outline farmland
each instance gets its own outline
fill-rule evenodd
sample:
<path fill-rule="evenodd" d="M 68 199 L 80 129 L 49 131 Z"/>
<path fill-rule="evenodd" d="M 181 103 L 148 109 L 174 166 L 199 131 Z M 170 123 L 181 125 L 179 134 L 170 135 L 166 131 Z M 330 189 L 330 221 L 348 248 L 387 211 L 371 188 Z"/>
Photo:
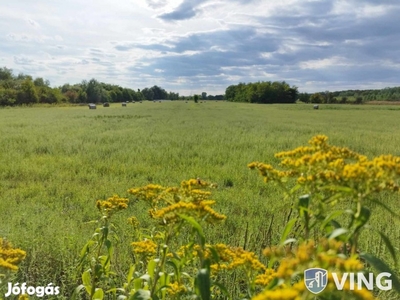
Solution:
<path fill-rule="evenodd" d="M 99 107 L 90 111 L 86 106 L 66 107 L 20 107 L 0 109 L 0 237 L 5 237 L 28 254 L 17 275 L 20 282 L 24 281 L 43 286 L 50 282 L 57 283 L 66 295 L 78 284 L 80 274 L 76 269 L 78 254 L 95 227 L 90 221 L 98 219 L 95 201 L 117 194 L 127 198 L 129 188 L 155 183 L 165 186 L 176 186 L 184 179 L 199 178 L 218 184 L 212 195 L 217 202 L 215 209 L 228 217 L 223 226 L 205 228 L 211 242 L 220 241 L 231 245 L 244 246 L 260 255 L 264 247 L 278 242 L 288 214 L 288 203 L 283 202 L 281 189 L 272 184 L 267 186 L 257 173 L 248 169 L 247 164 L 255 160 L 276 165 L 279 161 L 274 157 L 274 153 L 305 145 L 312 136 L 325 133 L 332 144 L 348 147 L 371 158 L 383 154 L 400 155 L 400 107 L 390 106 L 321 105 L 319 110 L 313 110 L 311 105 L 302 104 L 284 105 L 264 105 L 221 102 L 187 103 L 178 101 L 157 103 L 147 101 L 122 107 L 117 103 L 108 108 Z M 147 210 L 141 203 L 136 203 L 114 218 L 120 226 L 121 244 L 119 250 L 120 272 L 124 271 L 124 262 L 129 262 L 132 237 L 126 219 L 135 215 L 144 227 L 150 226 Z M 388 235 L 395 243 L 395 248 L 400 249 L 400 233 L 398 221 L 379 208 L 375 206 L 371 224 Z M 389 261 L 387 250 L 377 237 L 367 230 L 363 235 L 361 249 L 381 256 Z M 386 205 L 395 210 L 399 196 L 383 196 Z"/>

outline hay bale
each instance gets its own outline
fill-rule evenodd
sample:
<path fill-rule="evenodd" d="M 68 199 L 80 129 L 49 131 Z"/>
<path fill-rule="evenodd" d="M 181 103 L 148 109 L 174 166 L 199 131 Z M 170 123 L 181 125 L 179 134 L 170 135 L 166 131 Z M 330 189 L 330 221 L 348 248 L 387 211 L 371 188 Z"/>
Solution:
<path fill-rule="evenodd" d="M 96 109 L 96 104 L 91 103 L 89 104 L 88 105 L 89 109 Z"/>

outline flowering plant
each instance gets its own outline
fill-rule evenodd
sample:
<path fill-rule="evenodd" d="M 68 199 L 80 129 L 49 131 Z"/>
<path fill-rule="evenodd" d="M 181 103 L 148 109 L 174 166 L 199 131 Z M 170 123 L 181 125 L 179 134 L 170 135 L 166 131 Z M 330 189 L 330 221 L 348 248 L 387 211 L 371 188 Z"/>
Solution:
<path fill-rule="evenodd" d="M 127 221 L 139 231 L 137 240 L 131 243 L 134 261 L 122 287 L 115 286 L 112 273 L 113 250 L 112 240 L 113 228 L 111 220 L 115 213 L 127 207 L 128 199 L 115 196 L 105 201 L 98 201 L 97 206 L 101 214 L 100 224 L 92 238 L 84 247 L 81 255 L 82 283 L 76 290 L 76 298 L 83 289 L 90 299 L 103 299 L 107 293 L 109 299 L 197 299 L 201 300 L 220 299 L 248 299 L 259 300 L 276 299 L 299 300 L 315 299 L 315 295 L 305 286 L 305 271 L 311 268 L 323 268 L 329 272 L 325 289 L 318 295 L 318 299 L 375 299 L 374 292 L 365 287 L 353 288 L 344 281 L 342 290 L 336 290 L 331 272 L 343 278 L 345 273 L 352 272 L 361 276 L 371 265 L 378 271 L 391 273 L 394 289 L 400 292 L 400 284 L 395 274 L 383 260 L 370 254 L 360 253 L 358 247 L 361 232 L 368 227 L 371 214 L 369 204 L 376 203 L 387 209 L 387 206 L 374 198 L 375 194 L 384 191 L 399 191 L 397 181 L 400 176 L 400 158 L 388 155 L 370 159 L 345 148 L 328 145 L 326 136 L 316 136 L 310 140 L 310 146 L 276 154 L 282 169 L 277 169 L 268 164 L 257 162 L 249 164 L 250 169 L 257 169 L 267 182 L 275 182 L 284 189 L 286 199 L 292 203 L 288 220 L 279 244 L 265 249 L 261 258 L 254 253 L 239 247 L 230 246 L 222 243 L 208 244 L 203 224 L 219 224 L 227 218 L 213 209 L 214 204 L 209 189 L 217 186 L 198 179 L 183 181 L 179 187 L 168 187 L 152 184 L 127 191 L 136 199 L 149 205 L 149 216 L 155 224 L 152 231 L 140 229 L 140 225 L 134 216 Z M 233 273 L 240 286 L 240 293 L 234 295 L 223 283 L 223 278 L 231 278 Z M 396 252 L 389 238 L 380 232 L 382 239 L 397 265 Z"/>

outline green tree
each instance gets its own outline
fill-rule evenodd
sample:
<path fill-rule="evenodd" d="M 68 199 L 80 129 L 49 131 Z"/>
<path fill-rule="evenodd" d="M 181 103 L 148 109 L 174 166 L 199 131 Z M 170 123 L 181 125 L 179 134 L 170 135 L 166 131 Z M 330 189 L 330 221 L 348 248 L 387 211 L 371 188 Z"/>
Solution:
<path fill-rule="evenodd" d="M 319 93 L 315 93 L 310 96 L 310 102 L 313 103 L 324 103 L 325 99 L 325 97 Z"/>
<path fill-rule="evenodd" d="M 88 83 L 86 88 L 87 100 L 90 103 L 94 103 L 101 102 L 102 100 L 102 88 L 99 83 L 96 79 L 91 79 Z"/>
<path fill-rule="evenodd" d="M 12 80 L 13 78 L 12 69 L 9 69 L 5 67 L 1 68 L 0 69 L 0 81 L 5 81 Z"/>
<path fill-rule="evenodd" d="M 33 82 L 31 78 L 27 77 L 26 78 L 22 83 L 17 97 L 17 104 L 28 104 L 37 103 L 39 102 L 39 98 Z"/>

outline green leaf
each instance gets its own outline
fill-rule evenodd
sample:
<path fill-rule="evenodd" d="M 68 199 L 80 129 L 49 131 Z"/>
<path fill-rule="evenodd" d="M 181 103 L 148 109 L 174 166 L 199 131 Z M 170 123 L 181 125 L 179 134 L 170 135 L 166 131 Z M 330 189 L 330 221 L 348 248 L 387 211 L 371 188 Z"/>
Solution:
<path fill-rule="evenodd" d="M 82 284 L 83 285 L 80 285 L 75 289 L 73 294 L 72 296 L 72 300 L 78 299 L 77 298 L 77 296 L 80 300 L 81 297 L 78 297 L 81 291 L 81 290 L 85 288 L 86 287 Z"/>
<path fill-rule="evenodd" d="M 271 290 L 277 286 L 280 282 L 280 279 L 275 277 L 268 285 L 266 289 L 267 290 Z"/>
<path fill-rule="evenodd" d="M 329 236 L 329 239 L 334 239 L 338 237 L 347 233 L 348 233 L 348 230 L 344 228 L 338 228 L 334 230 L 333 231 Z"/>
<path fill-rule="evenodd" d="M 180 214 L 178 214 L 180 218 L 184 219 L 185 220 L 195 229 L 198 234 L 200 238 L 202 248 L 205 244 L 205 237 L 204 232 L 201 226 L 193 217 Z"/>
<path fill-rule="evenodd" d="M 172 266 L 176 275 L 177 278 L 180 278 L 180 274 L 179 270 L 178 265 L 179 262 L 177 260 L 173 259 L 166 261 L 166 264 Z"/>
<path fill-rule="evenodd" d="M 129 270 L 127 277 L 127 282 L 128 284 L 132 281 L 134 272 L 135 270 L 135 265 L 132 265 Z"/>
<path fill-rule="evenodd" d="M 209 270 L 206 268 L 202 268 L 204 269 L 200 269 L 196 277 L 195 284 L 197 290 L 200 295 L 202 300 L 211 300 L 211 282 Z"/>
<path fill-rule="evenodd" d="M 360 253 L 360 257 L 365 260 L 371 265 L 379 272 L 381 273 L 386 272 L 391 274 L 390 278 L 392 281 L 393 286 L 398 293 L 400 293 L 400 282 L 398 278 L 396 277 L 395 272 L 393 272 L 387 264 L 380 259 L 370 254 L 366 253 L 362 253 L 361 255 Z"/>
<path fill-rule="evenodd" d="M 292 219 L 287 223 L 283 232 L 281 236 L 280 243 L 281 244 L 283 244 L 287 238 L 297 220 L 298 219 Z"/>
<path fill-rule="evenodd" d="M 302 187 L 302 185 L 298 184 L 292 188 L 289 192 L 289 194 L 293 194 Z"/>
<path fill-rule="evenodd" d="M 326 185 L 322 187 L 323 189 L 332 190 L 348 193 L 352 193 L 354 192 L 352 188 L 347 187 L 343 186 L 330 185 Z"/>
<path fill-rule="evenodd" d="M 390 240 L 383 232 L 379 231 L 378 232 L 381 237 L 389 251 L 393 259 L 394 263 L 397 269 L 397 260 L 396 253 L 395 249 Z"/>
<path fill-rule="evenodd" d="M 220 259 L 217 251 L 212 247 L 208 247 L 208 248 L 211 252 L 212 256 L 214 262 L 219 263 Z"/>
<path fill-rule="evenodd" d="M 322 202 L 326 204 L 329 204 L 334 202 L 341 198 L 343 195 L 340 193 L 335 193 L 335 194 L 326 198 L 322 199 Z"/>
<path fill-rule="evenodd" d="M 106 241 L 105 239 L 104 245 L 107 247 L 109 255 L 112 255 L 113 253 L 113 248 L 112 243 L 111 241 L 107 239 Z"/>
<path fill-rule="evenodd" d="M 331 222 L 332 221 L 336 218 L 343 214 L 345 212 L 341 211 L 335 211 L 331 213 L 324 219 L 324 220 L 321 224 L 320 229 L 323 230 L 329 225 L 333 225 L 334 226 Z"/>
<path fill-rule="evenodd" d="M 157 259 L 153 259 L 149 261 L 147 269 L 148 273 L 152 279 L 153 277 L 154 279 L 154 272 L 159 260 Z"/>
<path fill-rule="evenodd" d="M 82 279 L 83 285 L 88 293 L 90 294 L 91 292 L 91 279 L 90 270 L 88 270 L 82 273 Z"/>
<path fill-rule="evenodd" d="M 109 228 L 106 226 L 105 226 L 101 228 L 101 232 L 103 233 L 104 238 L 107 238 L 109 232 Z"/>
<path fill-rule="evenodd" d="M 92 300 L 102 300 L 104 297 L 104 293 L 102 289 L 100 288 L 96 289 L 96 290 L 92 297 Z"/>
<path fill-rule="evenodd" d="M 297 239 L 293 238 L 292 238 L 285 240 L 282 244 L 282 245 L 286 245 L 290 243 L 294 243 L 297 242 Z"/>
<path fill-rule="evenodd" d="M 141 289 L 137 291 L 130 297 L 130 300 L 147 300 L 152 299 L 150 293 L 150 291 L 145 290 Z"/>
<path fill-rule="evenodd" d="M 356 216 L 355 222 L 356 230 L 357 230 L 365 225 L 368 221 L 370 217 L 371 213 L 369 209 L 365 207 L 361 207 L 361 209 L 358 215 L 359 216 Z"/>
<path fill-rule="evenodd" d="M 133 280 L 134 284 L 134 289 L 136 290 L 140 290 L 142 286 L 142 281 L 144 281 L 140 278 L 137 278 Z"/>
<path fill-rule="evenodd" d="M 299 204 L 298 204 L 300 208 L 308 209 L 310 200 L 310 195 L 306 194 L 307 195 L 303 195 L 299 197 Z"/>

